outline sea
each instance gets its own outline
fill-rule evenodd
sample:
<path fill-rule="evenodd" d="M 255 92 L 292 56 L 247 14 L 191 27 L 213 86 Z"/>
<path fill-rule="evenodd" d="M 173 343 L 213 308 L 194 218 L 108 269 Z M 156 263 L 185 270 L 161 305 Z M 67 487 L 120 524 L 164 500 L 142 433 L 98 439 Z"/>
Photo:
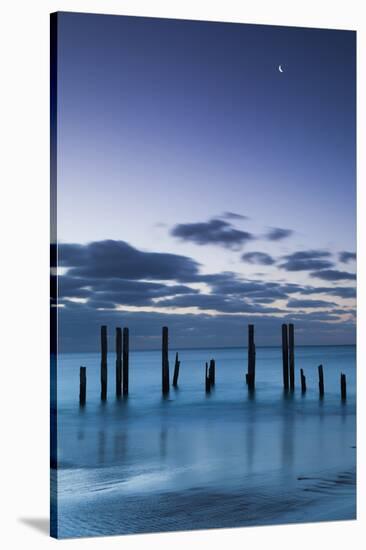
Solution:
<path fill-rule="evenodd" d="M 354 346 L 297 346 L 295 352 L 295 392 L 284 393 L 282 379 L 282 350 L 277 347 L 258 347 L 256 351 L 256 386 L 254 392 L 249 392 L 245 382 L 247 367 L 247 348 L 169 350 L 170 376 L 172 380 L 176 350 L 181 361 L 178 388 L 171 387 L 168 396 L 161 396 L 161 351 L 130 351 L 129 397 L 117 398 L 115 388 L 115 354 L 108 354 L 108 396 L 105 402 L 100 401 L 100 355 L 96 353 L 60 354 L 57 368 L 57 435 L 58 459 L 52 470 L 52 496 L 53 520 L 60 538 L 236 527 L 356 519 L 356 351 Z M 216 361 L 216 385 L 209 394 L 205 390 L 205 363 L 212 358 Z M 87 393 L 85 407 L 79 407 L 79 366 L 85 366 L 87 373 Z M 322 363 L 324 370 L 325 397 L 319 397 L 318 367 Z M 347 374 L 347 399 L 342 402 L 340 391 L 340 372 Z M 306 376 L 307 390 L 305 394 L 300 391 L 300 368 Z"/>

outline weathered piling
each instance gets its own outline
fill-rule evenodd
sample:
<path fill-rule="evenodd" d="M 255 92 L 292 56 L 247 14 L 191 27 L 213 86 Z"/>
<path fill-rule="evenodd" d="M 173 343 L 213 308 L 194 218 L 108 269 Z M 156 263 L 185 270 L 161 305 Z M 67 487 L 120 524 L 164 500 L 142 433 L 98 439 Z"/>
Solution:
<path fill-rule="evenodd" d="M 306 387 L 306 377 L 305 377 L 303 369 L 301 367 L 300 371 L 301 385 L 301 389 L 302 393 L 305 393 L 307 388 Z"/>
<path fill-rule="evenodd" d="M 107 397 L 107 326 L 103 325 L 101 328 L 101 399 L 104 401 Z"/>
<path fill-rule="evenodd" d="M 117 327 L 116 330 L 116 396 L 119 397 L 121 396 L 122 388 L 122 331 L 120 327 Z"/>
<path fill-rule="evenodd" d="M 86 367 L 82 366 L 80 368 L 80 381 L 79 400 L 80 406 L 84 406 L 86 401 Z"/>
<path fill-rule="evenodd" d="M 209 374 L 209 367 L 207 362 L 206 361 L 205 368 L 205 389 L 206 393 L 209 393 L 211 390 L 211 382 Z"/>
<path fill-rule="evenodd" d="M 215 384 L 215 360 L 211 358 L 209 368 L 209 372 L 210 386 L 214 386 Z"/>
<path fill-rule="evenodd" d="M 123 330 L 123 380 L 122 384 L 123 388 L 123 395 L 127 397 L 129 390 L 129 331 L 128 327 L 124 327 Z"/>
<path fill-rule="evenodd" d="M 291 322 L 288 326 L 289 336 L 288 334 L 289 356 L 289 375 L 290 389 L 293 391 L 295 388 L 295 369 L 294 346 L 294 326 Z"/>
<path fill-rule="evenodd" d="M 169 365 L 168 342 L 168 327 L 163 327 L 162 330 L 162 390 L 163 394 L 167 394 L 169 391 Z"/>
<path fill-rule="evenodd" d="M 341 397 L 343 401 L 346 400 L 347 395 L 346 388 L 346 375 L 343 373 L 341 373 L 340 381 L 341 385 Z"/>
<path fill-rule="evenodd" d="M 319 391 L 320 397 L 323 397 L 324 395 L 324 379 L 323 366 L 321 365 L 318 366 L 319 384 Z"/>
<path fill-rule="evenodd" d="M 173 387 L 175 387 L 175 389 L 178 385 L 178 379 L 179 375 L 180 363 L 179 359 L 178 352 L 176 352 L 175 362 L 173 380 Z"/>
<path fill-rule="evenodd" d="M 254 325 L 249 323 L 248 328 L 248 370 L 247 374 L 246 379 L 249 389 L 254 389 L 255 385 L 255 363 L 256 355 L 254 339 Z"/>
<path fill-rule="evenodd" d="M 286 391 L 289 389 L 289 376 L 288 353 L 288 331 L 287 324 L 282 324 L 282 349 L 283 371 L 283 386 Z"/>

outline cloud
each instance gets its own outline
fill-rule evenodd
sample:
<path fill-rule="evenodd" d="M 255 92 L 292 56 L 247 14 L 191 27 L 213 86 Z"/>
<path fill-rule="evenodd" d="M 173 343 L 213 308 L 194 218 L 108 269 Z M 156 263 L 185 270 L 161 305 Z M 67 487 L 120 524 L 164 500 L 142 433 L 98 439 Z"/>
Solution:
<path fill-rule="evenodd" d="M 220 217 L 220 218 L 227 219 L 241 220 L 245 220 L 249 219 L 248 216 L 228 211 L 224 212 L 223 213 Z"/>
<path fill-rule="evenodd" d="M 283 256 L 284 262 L 278 266 L 287 271 L 305 271 L 325 269 L 333 267 L 334 263 L 325 258 L 330 258 L 330 254 L 328 251 L 316 250 L 309 250 L 305 251 L 300 251 L 287 255 Z"/>
<path fill-rule="evenodd" d="M 301 293 L 305 295 L 314 294 L 326 294 L 347 299 L 356 297 L 356 287 L 306 287 L 302 289 Z"/>
<path fill-rule="evenodd" d="M 127 305 L 140 306 L 153 305 L 155 299 L 189 293 L 193 294 L 199 291 L 184 285 L 168 285 L 161 283 L 125 280 L 121 279 L 85 279 L 63 275 L 58 278 L 58 291 L 60 300 L 79 298 L 86 298 L 90 306 L 97 307 L 114 307 L 117 305 Z"/>
<path fill-rule="evenodd" d="M 267 265 L 271 265 L 275 263 L 274 259 L 268 254 L 267 253 L 259 252 L 248 252 L 250 253 L 246 253 L 241 256 L 242 260 L 243 260 L 251 264 Z"/>
<path fill-rule="evenodd" d="M 253 322 L 255 326 L 256 341 L 258 348 L 262 345 L 281 345 L 281 323 L 287 320 L 295 322 L 296 339 L 297 345 L 336 344 L 340 342 L 347 344 L 355 344 L 355 323 L 351 320 L 334 323 L 339 319 L 336 315 L 321 312 L 301 313 L 294 312 L 290 315 L 279 318 L 272 316 L 230 315 L 216 316 L 184 314 L 180 315 L 169 313 L 150 313 L 119 311 L 99 311 L 85 305 L 77 304 L 70 304 L 59 310 L 60 352 L 86 352 L 99 351 L 100 341 L 100 325 L 104 324 L 108 326 L 109 349 L 114 350 L 115 326 L 128 326 L 130 330 L 130 349 L 161 349 L 161 327 L 165 325 L 169 327 L 169 337 L 171 349 L 198 348 L 203 347 L 214 350 L 217 346 L 230 347 L 246 344 L 246 333 L 247 323 Z M 243 362 L 246 355 L 243 351 Z"/>
<path fill-rule="evenodd" d="M 238 299 L 237 297 L 214 294 L 197 294 L 193 295 L 178 296 L 172 299 L 168 299 L 163 301 L 159 301 L 159 307 L 175 307 L 184 308 L 197 307 L 198 309 L 218 311 L 222 313 L 251 313 L 255 314 L 262 313 L 279 313 L 282 311 L 277 308 L 264 307 L 258 304 L 254 305 L 242 298 Z"/>
<path fill-rule="evenodd" d="M 176 237 L 184 241 L 193 242 L 199 245 L 211 244 L 233 249 L 237 249 L 255 238 L 248 232 L 236 229 L 229 223 L 221 219 L 212 219 L 207 222 L 190 223 L 177 225 L 172 229 L 171 234 Z"/>
<path fill-rule="evenodd" d="M 357 279 L 355 274 L 343 271 L 336 270 L 332 270 L 328 269 L 330 270 L 317 271 L 311 272 L 310 275 L 312 277 L 317 278 L 328 281 L 352 280 L 353 280 Z"/>
<path fill-rule="evenodd" d="M 347 263 L 351 261 L 355 261 L 356 259 L 356 253 L 354 252 L 350 252 L 344 251 L 339 253 L 339 258 L 340 262 L 345 263 Z"/>
<path fill-rule="evenodd" d="M 172 280 L 186 282 L 197 278 L 199 271 L 199 264 L 189 257 L 173 254 L 141 251 L 123 241 L 111 240 L 104 240 L 83 245 L 77 244 L 59 244 L 59 265 L 70 268 L 68 274 L 74 277 L 93 278 L 106 278 Z"/>
<path fill-rule="evenodd" d="M 292 308 L 300 308 L 298 309 L 305 308 L 317 308 L 332 307 L 336 305 L 334 302 L 329 302 L 324 300 L 298 299 L 292 299 L 287 302 L 287 307 Z"/>
<path fill-rule="evenodd" d="M 354 322 L 351 316 L 351 310 L 341 308 L 332 302 L 321 299 L 306 299 L 301 296 L 316 294 L 352 298 L 356 295 L 354 287 L 325 285 L 321 287 L 304 286 L 294 283 L 264 281 L 260 278 L 254 279 L 245 279 L 233 272 L 200 274 L 200 265 L 191 258 L 180 255 L 141 251 L 122 241 L 109 240 L 84 244 L 59 244 L 60 265 L 67 268 L 66 273 L 58 277 L 59 300 L 65 306 L 59 309 L 61 348 L 68 351 L 96 349 L 99 344 L 99 324 L 130 326 L 134 346 L 139 349 L 159 347 L 161 343 L 161 326 L 167 324 L 174 333 L 176 344 L 185 347 L 197 346 L 240 345 L 247 322 L 254 322 L 266 345 L 278 344 L 280 336 L 280 323 L 285 319 L 295 320 L 303 343 L 354 342 Z M 286 300 L 291 311 L 291 316 L 273 304 L 277 300 Z M 313 259 L 327 259 L 327 252 L 319 251 L 310 251 Z M 210 291 L 198 290 L 197 285 L 191 283 L 205 283 Z M 302 251 L 298 260 L 308 259 L 309 251 Z M 331 310 L 327 312 L 310 310 L 323 307 Z M 206 310 L 215 310 L 215 316 L 206 314 Z M 86 303 L 69 302 L 82 298 Z M 122 311 L 117 311 L 116 306 L 127 307 Z M 150 312 L 141 309 L 160 308 Z M 188 308 L 195 308 L 194 314 Z M 323 276 L 326 271 L 318 271 Z"/>
<path fill-rule="evenodd" d="M 282 240 L 289 237 L 290 236 L 295 232 L 291 231 L 293 230 L 275 227 L 270 229 L 266 235 L 266 238 L 271 241 L 277 241 Z"/>

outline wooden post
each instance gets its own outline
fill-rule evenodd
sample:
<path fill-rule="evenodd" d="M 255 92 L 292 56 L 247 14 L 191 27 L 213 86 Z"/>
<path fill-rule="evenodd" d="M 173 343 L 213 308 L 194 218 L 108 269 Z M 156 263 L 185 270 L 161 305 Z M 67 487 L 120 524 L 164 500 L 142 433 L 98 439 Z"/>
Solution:
<path fill-rule="evenodd" d="M 178 385 L 178 381 L 179 373 L 180 363 L 178 355 L 178 352 L 176 352 L 175 363 L 173 379 L 173 387 L 175 387 L 175 389 Z"/>
<path fill-rule="evenodd" d="M 323 366 L 321 365 L 318 366 L 319 382 L 319 391 L 320 397 L 323 397 L 324 395 L 324 379 Z"/>
<path fill-rule="evenodd" d="M 346 400 L 347 395 L 346 388 L 346 375 L 342 373 L 341 374 L 341 380 L 340 378 L 341 384 L 341 397 L 343 401 Z"/>
<path fill-rule="evenodd" d="M 303 369 L 301 367 L 300 371 L 301 379 L 301 389 L 302 393 L 305 393 L 306 391 L 306 377 L 305 377 Z"/>
<path fill-rule="evenodd" d="M 288 356 L 288 333 L 287 326 L 286 324 L 282 324 L 282 348 L 283 370 L 283 385 L 286 392 L 289 388 L 289 379 Z"/>
<path fill-rule="evenodd" d="M 123 330 L 123 387 L 123 395 L 127 397 L 129 390 L 129 331 L 128 327 L 124 327 Z"/>
<path fill-rule="evenodd" d="M 249 323 L 248 328 L 248 371 L 246 379 L 249 389 L 254 389 L 255 385 L 255 357 L 256 355 L 254 339 L 254 325 Z"/>
<path fill-rule="evenodd" d="M 205 368 L 205 389 L 206 393 L 209 393 L 211 390 L 211 382 L 209 374 L 209 369 L 208 364 L 206 361 Z"/>
<path fill-rule="evenodd" d="M 107 326 L 103 325 L 101 328 L 101 398 L 103 401 L 107 399 Z"/>
<path fill-rule="evenodd" d="M 119 397 L 121 396 L 122 386 L 122 331 L 120 327 L 117 327 L 116 330 L 116 396 Z"/>
<path fill-rule="evenodd" d="M 209 372 L 210 386 L 214 386 L 215 384 L 215 360 L 211 358 L 209 368 Z"/>
<path fill-rule="evenodd" d="M 80 369 L 80 383 L 79 400 L 80 406 L 84 406 L 86 401 L 86 367 L 81 366 Z"/>
<path fill-rule="evenodd" d="M 168 342 L 168 327 L 163 327 L 162 330 L 162 390 L 163 394 L 167 394 L 169 391 L 169 365 Z"/>
<path fill-rule="evenodd" d="M 288 327 L 289 333 L 289 370 L 290 388 L 293 392 L 295 388 L 295 369 L 294 348 L 294 326 L 291 322 Z"/>

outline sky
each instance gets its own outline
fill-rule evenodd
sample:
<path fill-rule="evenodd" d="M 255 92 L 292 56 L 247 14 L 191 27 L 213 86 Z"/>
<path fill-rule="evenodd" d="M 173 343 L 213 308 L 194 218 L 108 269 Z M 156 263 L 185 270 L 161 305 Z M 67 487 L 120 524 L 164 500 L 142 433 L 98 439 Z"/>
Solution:
<path fill-rule="evenodd" d="M 133 349 L 160 348 L 162 325 L 168 324 L 173 347 L 246 346 L 246 324 L 255 323 L 257 345 L 279 345 L 281 322 L 295 322 L 298 344 L 354 344 L 355 336 L 356 163 L 355 158 L 355 32 L 101 15 L 61 13 L 58 17 L 57 198 L 59 336 L 61 351 L 91 351 L 98 348 L 99 324 L 107 323 L 113 336 L 114 326 L 130 326 Z"/>

